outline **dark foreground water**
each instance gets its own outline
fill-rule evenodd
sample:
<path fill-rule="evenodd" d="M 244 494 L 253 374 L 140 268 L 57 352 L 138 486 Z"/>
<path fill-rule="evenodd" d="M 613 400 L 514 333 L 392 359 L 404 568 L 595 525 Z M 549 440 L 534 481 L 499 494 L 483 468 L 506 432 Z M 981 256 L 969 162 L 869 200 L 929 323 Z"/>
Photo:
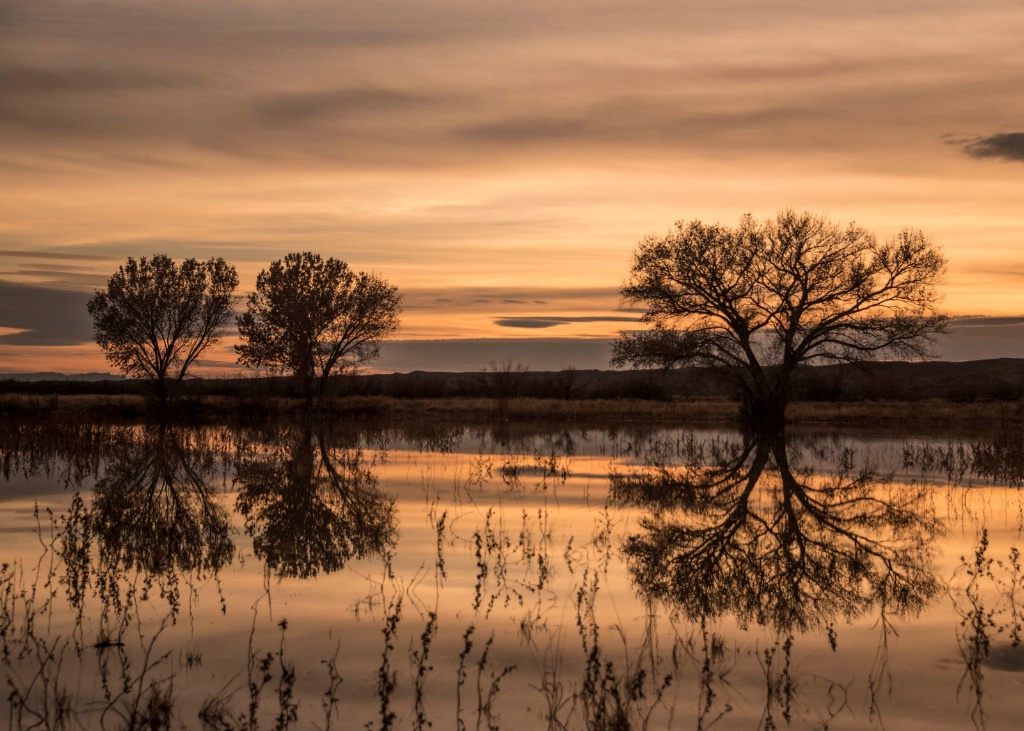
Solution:
<path fill-rule="evenodd" d="M 315 428 L 293 423 L 233 428 L 7 420 L 0 428 L 0 674 L 3 682 L 0 724 L 16 728 L 745 729 L 764 728 L 1017 729 L 1024 717 L 1024 574 L 1018 549 L 1024 544 L 1024 437 L 1016 433 L 922 437 L 797 433 L 756 438 L 702 428 L 471 426 L 433 423 L 402 427 L 341 423 Z"/>

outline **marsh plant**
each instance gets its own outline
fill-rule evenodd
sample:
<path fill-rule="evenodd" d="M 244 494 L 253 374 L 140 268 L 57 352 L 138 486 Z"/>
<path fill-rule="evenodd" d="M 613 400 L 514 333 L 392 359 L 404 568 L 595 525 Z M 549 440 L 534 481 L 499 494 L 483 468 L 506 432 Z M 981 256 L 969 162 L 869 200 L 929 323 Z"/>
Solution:
<path fill-rule="evenodd" d="M 197 430 L 166 424 L 64 429 L 87 445 L 106 432 L 120 441 L 83 450 L 82 469 L 54 468 L 75 450 L 51 450 L 34 464 L 26 444 L 45 440 L 35 427 L 3 438 L 11 467 L 39 477 L 90 474 L 54 513 L 38 506 L 13 555 L 0 561 L 0 659 L 7 725 L 13 728 L 400 729 L 656 729 L 894 727 L 905 678 L 889 657 L 902 649 L 901 630 L 927 609 L 950 621 L 947 654 L 962 657 L 952 680 L 964 718 L 995 729 L 1006 717 L 1001 669 L 1016 667 L 1024 620 L 1021 557 L 1005 540 L 995 545 L 983 528 L 993 506 L 951 473 L 962 524 L 978 530 L 975 549 L 949 577 L 939 577 L 934 557 L 948 527 L 937 510 L 933 465 L 926 480 L 898 461 L 887 471 L 844 439 L 623 427 L 599 433 L 503 424 L 493 431 L 478 425 L 447 429 L 436 443 L 420 429 L 300 420 Z M 986 453 L 1012 454 L 1009 436 Z"/>

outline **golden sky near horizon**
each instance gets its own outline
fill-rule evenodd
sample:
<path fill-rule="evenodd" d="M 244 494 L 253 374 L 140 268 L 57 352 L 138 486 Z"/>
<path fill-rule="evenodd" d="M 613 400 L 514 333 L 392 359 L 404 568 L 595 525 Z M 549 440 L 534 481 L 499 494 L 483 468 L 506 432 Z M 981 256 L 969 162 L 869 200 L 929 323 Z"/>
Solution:
<path fill-rule="evenodd" d="M 109 370 L 89 336 L 83 301 L 127 256 L 224 257 L 238 267 L 244 292 L 267 263 L 291 251 L 314 250 L 381 274 L 407 295 L 401 338 L 609 338 L 637 315 L 620 309 L 617 290 L 627 275 L 631 251 L 641 237 L 665 232 L 678 218 L 735 223 L 747 211 L 762 219 L 788 206 L 866 225 L 883 238 L 908 225 L 926 230 L 948 255 L 945 308 L 958 315 L 1024 316 L 1024 7 L 1018 2 L 650 2 L 446 2 L 399 0 L 316 2 L 64 2 L 9 0 L 0 9 L 0 370 Z M 223 346 L 210 359 L 231 358 Z"/>

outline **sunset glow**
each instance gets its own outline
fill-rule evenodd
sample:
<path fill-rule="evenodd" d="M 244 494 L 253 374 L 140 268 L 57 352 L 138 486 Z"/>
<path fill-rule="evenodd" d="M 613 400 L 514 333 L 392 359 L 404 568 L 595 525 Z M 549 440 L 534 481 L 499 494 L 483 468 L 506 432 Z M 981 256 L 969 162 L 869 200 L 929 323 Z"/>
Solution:
<path fill-rule="evenodd" d="M 237 266 L 244 294 L 263 267 L 291 251 L 313 250 L 388 279 L 406 296 L 400 340 L 546 338 L 607 339 L 639 316 L 622 308 L 618 294 L 637 240 L 687 218 L 734 224 L 744 212 L 765 219 L 787 206 L 861 224 L 885 238 L 907 225 L 924 229 L 949 257 L 944 306 L 955 315 L 1012 318 L 992 322 L 984 356 L 1024 356 L 1024 216 L 1024 45 L 1024 7 L 1014 2 L 755 3 L 747 0 L 698 6 L 657 2 L 259 2 L 91 3 L 15 0 L 0 7 L 0 371 L 108 371 L 92 336 L 84 302 L 128 256 L 223 257 Z M 206 358 L 208 369 L 233 363 L 230 337 Z"/>

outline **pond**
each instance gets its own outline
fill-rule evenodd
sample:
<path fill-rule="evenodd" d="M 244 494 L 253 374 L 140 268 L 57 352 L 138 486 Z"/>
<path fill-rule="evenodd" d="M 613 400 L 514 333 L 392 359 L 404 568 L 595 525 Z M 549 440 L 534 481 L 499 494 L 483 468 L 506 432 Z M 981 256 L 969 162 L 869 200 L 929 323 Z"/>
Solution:
<path fill-rule="evenodd" d="M 1022 566 L 1024 437 L 1015 432 L 924 435 L 803 431 L 759 436 L 707 427 L 429 422 L 381 424 L 374 421 L 201 426 L 23 418 L 0 426 L 0 659 L 6 720 L 12 728 L 650 729 L 764 728 L 1016 728 L 1022 713 L 1024 586 Z"/>

